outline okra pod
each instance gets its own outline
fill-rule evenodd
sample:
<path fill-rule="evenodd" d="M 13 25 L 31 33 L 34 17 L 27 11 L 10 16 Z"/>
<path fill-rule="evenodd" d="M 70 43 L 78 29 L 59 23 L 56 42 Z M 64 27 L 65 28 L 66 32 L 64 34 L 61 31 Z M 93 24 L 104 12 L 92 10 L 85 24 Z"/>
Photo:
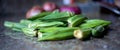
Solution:
<path fill-rule="evenodd" d="M 23 19 L 25 20 L 21 20 L 20 23 L 23 24 L 28 25 L 29 23 L 33 23 L 33 21 L 27 20 Z"/>
<path fill-rule="evenodd" d="M 51 40 L 63 40 L 67 39 L 74 38 L 73 33 L 74 30 L 76 30 L 76 28 L 66 28 L 62 27 L 65 28 L 60 30 L 59 28 L 58 30 L 59 26 L 58 28 L 56 27 L 57 30 L 49 30 L 49 29 L 45 32 L 37 36 L 40 36 L 40 38 L 38 38 L 38 41 L 42 41 Z M 54 28 L 54 29 L 55 29 L 56 28 Z M 50 31 L 50 32 L 49 33 L 49 31 Z M 41 37 L 41 35 L 42 35 L 42 36 Z"/>
<path fill-rule="evenodd" d="M 40 31 L 41 32 L 52 33 L 58 31 L 62 31 L 72 29 L 80 29 L 76 27 L 68 28 L 70 27 L 49 27 L 47 28 L 40 28 L 39 32 Z"/>
<path fill-rule="evenodd" d="M 33 21 L 31 22 L 24 20 L 21 21 L 22 24 L 26 24 L 28 28 L 40 28 L 38 27 L 42 28 L 40 27 L 45 27 L 58 26 L 62 26 L 66 25 L 62 22 L 56 21 L 50 22 L 38 21 Z"/>
<path fill-rule="evenodd" d="M 97 23 L 101 23 L 101 26 L 107 26 L 112 23 L 109 21 L 97 19 L 93 19 L 91 20 L 86 20 L 86 23 L 93 23 L 93 22 Z"/>
<path fill-rule="evenodd" d="M 5 21 L 4 26 L 5 26 L 12 29 L 13 30 L 17 31 L 21 31 L 21 27 L 22 28 L 26 27 L 26 25 L 19 23 L 11 22 Z"/>
<path fill-rule="evenodd" d="M 42 36 L 42 38 L 38 38 L 38 41 L 42 41 L 55 40 L 64 40 L 72 38 L 74 38 L 73 34 L 74 33 L 70 31 L 68 32 L 61 32 L 52 34 L 52 33 L 48 33 L 46 34 L 51 34 L 51 35 Z"/>
<path fill-rule="evenodd" d="M 59 22 L 55 21 L 56 22 L 48 22 L 38 23 L 32 24 L 32 23 L 29 25 L 34 25 L 35 27 L 39 29 L 40 28 L 48 27 L 57 26 L 64 26 L 64 23 L 63 22 Z M 35 24 L 36 24 L 36 25 L 35 26 Z"/>
<path fill-rule="evenodd" d="M 71 13 L 67 12 L 62 12 L 58 13 L 52 13 L 42 18 L 39 19 L 42 20 L 55 20 L 62 21 L 66 21 L 69 17 L 73 16 Z"/>
<path fill-rule="evenodd" d="M 81 24 L 80 26 L 81 30 L 83 28 L 94 28 L 94 27 L 102 25 L 103 27 L 107 26 L 112 22 L 108 21 L 96 19 L 92 19 L 94 20 L 87 20 L 86 23 Z"/>
<path fill-rule="evenodd" d="M 75 15 L 75 16 L 68 18 L 67 22 L 68 20 L 68 26 L 70 27 L 74 27 L 80 25 L 83 21 L 84 23 L 85 18 L 86 19 L 88 18 L 81 16 L 83 15 Z"/>

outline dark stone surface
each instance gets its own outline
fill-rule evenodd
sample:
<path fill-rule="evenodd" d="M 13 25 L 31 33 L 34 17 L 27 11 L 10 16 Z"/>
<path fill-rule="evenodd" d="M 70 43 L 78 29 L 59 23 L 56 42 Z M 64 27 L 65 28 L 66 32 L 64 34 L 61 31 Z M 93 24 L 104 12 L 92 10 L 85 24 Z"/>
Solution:
<path fill-rule="evenodd" d="M 29 40 L 25 40 L 17 39 L 11 37 L 7 35 L 5 35 L 6 28 L 3 25 L 4 21 L 12 21 L 17 22 L 22 19 L 25 19 L 25 17 L 24 17 L 27 10 L 32 6 L 36 4 L 44 3 L 39 1 L 39 0 L 28 0 L 30 1 L 26 0 L 14 0 L 10 1 L 12 0 L 5 1 L 7 0 L 2 0 L 2 4 L 3 2 L 0 12 L 0 50 L 120 50 L 120 18 L 117 16 L 111 14 L 107 15 L 103 15 L 103 13 L 100 18 L 103 19 L 107 20 L 112 21 L 112 25 L 111 23 L 110 28 L 108 31 L 107 35 L 104 36 L 104 38 L 91 38 L 90 40 L 84 41 L 79 40 L 75 39 L 68 40 L 58 41 L 53 41 L 37 42 Z M 9 34 L 11 32 L 10 30 Z M 41 0 L 42 1 L 44 0 Z"/>

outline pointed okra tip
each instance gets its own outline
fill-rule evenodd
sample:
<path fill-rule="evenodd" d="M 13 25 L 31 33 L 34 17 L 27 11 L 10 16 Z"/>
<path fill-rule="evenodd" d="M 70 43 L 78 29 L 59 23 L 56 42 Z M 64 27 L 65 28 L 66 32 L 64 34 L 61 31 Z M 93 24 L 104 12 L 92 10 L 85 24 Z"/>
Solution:
<path fill-rule="evenodd" d="M 5 27 L 9 27 L 9 28 L 13 27 L 14 23 L 13 22 L 5 21 L 4 24 Z"/>

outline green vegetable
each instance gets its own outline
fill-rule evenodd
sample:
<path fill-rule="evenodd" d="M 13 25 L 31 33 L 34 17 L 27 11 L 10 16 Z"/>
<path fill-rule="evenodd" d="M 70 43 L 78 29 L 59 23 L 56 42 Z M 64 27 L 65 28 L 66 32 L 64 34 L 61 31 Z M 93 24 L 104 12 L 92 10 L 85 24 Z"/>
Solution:
<path fill-rule="evenodd" d="M 5 21 L 4 26 L 5 26 L 12 29 L 13 30 L 17 31 L 21 31 L 21 28 L 23 28 L 27 26 L 20 23 L 17 23 L 13 22 Z"/>
<path fill-rule="evenodd" d="M 35 20 L 39 18 L 41 18 L 49 14 L 51 14 L 51 12 L 43 12 L 39 14 L 30 18 L 27 19 L 30 20 Z"/>
<path fill-rule="evenodd" d="M 67 39 L 74 38 L 73 33 L 74 29 L 75 30 L 79 28 L 67 28 L 65 27 L 61 28 L 61 26 L 59 30 L 59 27 L 52 27 L 53 28 L 49 28 L 43 31 L 43 30 L 41 31 L 45 32 L 37 36 L 41 37 L 37 39 L 39 40 L 38 41 L 52 40 L 63 40 Z M 49 30 L 49 29 L 53 29 L 54 30 Z M 56 30 L 54 29 L 56 28 Z"/>
<path fill-rule="evenodd" d="M 61 21 L 65 21 L 70 17 L 74 15 L 68 12 L 64 12 L 54 13 L 54 12 L 42 18 L 39 19 L 42 20 L 54 20 Z"/>
<path fill-rule="evenodd" d="M 86 20 L 86 23 L 81 24 L 80 27 L 81 29 L 86 28 L 94 28 L 94 27 L 102 25 L 103 26 L 108 26 L 111 22 L 103 20 L 97 19 L 93 19 L 91 20 Z"/>
<path fill-rule="evenodd" d="M 78 39 L 84 40 L 90 37 L 91 35 L 91 29 L 77 29 L 79 30 L 75 30 L 74 33 L 74 37 L 76 37 Z"/>
<path fill-rule="evenodd" d="M 45 27 L 58 26 L 63 26 L 65 24 L 63 22 L 55 21 L 51 22 L 39 21 L 40 20 L 35 21 L 23 20 L 22 19 L 20 23 L 25 24 L 30 28 L 30 27 L 34 28 L 41 27 Z"/>
<path fill-rule="evenodd" d="M 52 22 L 44 23 L 37 25 L 40 27 L 46 27 L 53 26 L 57 26 L 64 25 L 64 23 L 63 22 L 59 22 L 55 21 L 57 22 Z"/>
<path fill-rule="evenodd" d="M 99 37 L 103 35 L 103 31 L 106 29 L 102 26 L 98 26 L 93 29 L 92 30 L 92 36 Z"/>
<path fill-rule="evenodd" d="M 29 23 L 33 23 L 33 21 L 27 20 L 23 19 L 25 20 L 21 20 L 20 22 L 21 24 L 28 25 Z"/>
<path fill-rule="evenodd" d="M 26 36 L 33 37 L 37 37 L 38 39 L 38 41 L 54 40 L 64 40 L 76 37 L 78 39 L 84 40 L 85 39 L 89 38 L 91 36 L 97 37 L 102 35 L 104 30 L 105 30 L 105 27 L 109 25 L 112 22 L 98 19 L 86 20 L 88 18 L 81 16 L 83 15 L 75 15 L 71 13 L 67 12 L 60 12 L 57 10 L 55 10 L 55 11 L 51 13 L 52 12 L 45 12 L 38 15 L 34 17 L 27 19 L 22 20 L 18 23 L 5 21 L 4 26 L 5 26 L 12 29 L 12 30 L 19 31 L 23 32 Z M 68 24 L 68 28 L 67 26 Z"/>
<path fill-rule="evenodd" d="M 84 23 L 85 18 L 86 19 L 88 18 L 81 16 L 83 15 L 76 15 L 74 16 L 67 19 L 69 20 L 67 20 L 69 24 L 69 27 L 74 27 L 80 25 L 83 21 Z"/>
<path fill-rule="evenodd" d="M 52 33 L 58 31 L 63 31 L 69 29 L 80 29 L 77 27 L 71 27 L 73 28 L 65 27 L 49 27 L 47 28 L 42 28 L 38 31 L 43 32 Z"/>
<path fill-rule="evenodd" d="M 73 33 L 74 32 L 68 31 L 67 32 L 65 31 L 63 32 L 51 33 L 46 33 L 51 35 L 48 35 L 41 37 L 43 38 L 38 38 L 38 41 L 45 41 L 48 40 L 46 41 L 51 40 L 64 40 L 74 38 Z"/>
<path fill-rule="evenodd" d="M 64 26 L 64 23 L 63 22 L 59 22 L 56 21 L 52 22 L 38 22 L 30 23 L 29 25 L 30 27 L 41 28 L 46 27 L 59 26 Z"/>

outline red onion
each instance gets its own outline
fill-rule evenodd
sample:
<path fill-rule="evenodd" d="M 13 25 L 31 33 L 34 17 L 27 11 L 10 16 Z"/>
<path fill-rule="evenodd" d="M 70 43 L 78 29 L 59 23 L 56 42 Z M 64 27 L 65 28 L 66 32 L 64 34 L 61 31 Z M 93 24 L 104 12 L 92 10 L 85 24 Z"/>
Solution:
<path fill-rule="evenodd" d="M 115 5 L 119 7 L 120 9 L 120 0 L 115 0 Z"/>
<path fill-rule="evenodd" d="M 65 11 L 70 12 L 77 14 L 80 14 L 81 12 L 80 8 L 76 6 L 62 6 L 61 8 L 60 6 L 60 10 L 59 8 L 60 12 L 67 12 Z"/>
<path fill-rule="evenodd" d="M 55 3 L 50 2 L 46 2 L 45 4 L 44 2 L 43 9 L 46 11 L 52 11 L 56 9 L 57 7 Z"/>
<path fill-rule="evenodd" d="M 44 11 L 42 7 L 41 9 L 41 7 L 37 5 L 37 6 L 32 7 L 29 11 L 28 9 L 28 12 L 26 14 L 26 18 L 29 18 L 34 16 Z"/>

